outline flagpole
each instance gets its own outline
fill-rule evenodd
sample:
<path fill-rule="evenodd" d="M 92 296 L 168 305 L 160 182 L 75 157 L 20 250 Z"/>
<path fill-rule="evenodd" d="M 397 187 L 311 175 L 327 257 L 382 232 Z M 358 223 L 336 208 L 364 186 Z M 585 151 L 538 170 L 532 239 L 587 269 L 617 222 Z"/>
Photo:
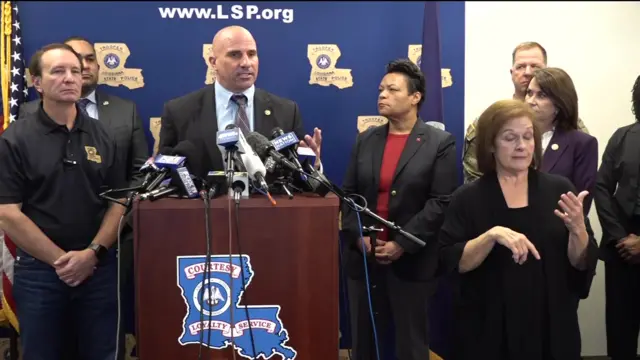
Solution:
<path fill-rule="evenodd" d="M 10 108 L 9 97 L 9 86 L 10 80 L 8 82 L 10 69 L 9 70 L 10 63 L 9 59 L 11 58 L 11 42 L 12 20 L 12 16 L 11 1 L 2 1 L 2 35 L 0 47 L 1 47 L 0 52 L 2 57 L 1 61 L 2 65 L 2 93 L 3 115 L 3 124 L 2 128 L 5 129 L 8 127 L 10 118 L 9 113 Z"/>

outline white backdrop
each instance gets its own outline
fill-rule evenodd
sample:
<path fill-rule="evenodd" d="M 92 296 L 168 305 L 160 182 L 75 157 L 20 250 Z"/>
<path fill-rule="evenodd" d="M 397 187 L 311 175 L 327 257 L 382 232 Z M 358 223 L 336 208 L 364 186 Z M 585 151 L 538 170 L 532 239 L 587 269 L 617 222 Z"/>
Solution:
<path fill-rule="evenodd" d="M 631 111 L 631 88 L 640 71 L 640 2 L 611 2 L 607 3 L 565 2 L 536 2 L 524 3 L 466 2 L 465 117 L 465 128 L 489 105 L 496 100 L 511 97 L 514 92 L 509 73 L 513 48 L 520 42 L 536 41 L 545 47 L 548 53 L 548 65 L 564 68 L 574 80 L 579 97 L 579 113 L 591 133 L 598 138 L 600 158 L 611 135 L 617 128 L 635 121 Z M 582 336 L 583 355 L 606 355 L 604 292 L 604 266 L 600 261 L 590 297 L 581 303 L 579 312 Z M 591 207 L 590 217 L 599 242 L 601 230 L 595 211 L 595 206 Z"/>

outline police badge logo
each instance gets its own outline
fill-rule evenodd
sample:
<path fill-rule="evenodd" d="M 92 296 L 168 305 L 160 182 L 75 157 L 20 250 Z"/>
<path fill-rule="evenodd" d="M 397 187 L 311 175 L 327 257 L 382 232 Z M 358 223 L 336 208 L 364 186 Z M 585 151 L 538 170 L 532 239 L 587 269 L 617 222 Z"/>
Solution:
<path fill-rule="evenodd" d="M 371 128 L 386 125 L 388 121 L 387 117 L 379 116 L 358 116 L 357 121 L 357 127 L 359 134 Z"/>
<path fill-rule="evenodd" d="M 353 77 L 351 73 L 351 69 L 336 68 L 337 61 L 341 56 L 341 52 L 338 46 L 334 44 L 310 44 L 307 48 L 307 56 L 311 69 L 309 84 L 313 85 L 328 86 L 332 85 L 340 89 L 348 88 L 353 86 Z"/>
<path fill-rule="evenodd" d="M 206 73 L 205 76 L 205 85 L 209 85 L 214 83 L 216 77 L 215 70 L 211 64 L 209 60 L 210 55 L 211 57 L 212 51 L 212 44 L 203 44 L 203 48 L 202 57 L 207 67 Z"/>
<path fill-rule="evenodd" d="M 126 61 L 131 54 L 127 44 L 121 43 L 96 43 L 94 46 L 98 60 L 100 60 L 99 84 L 103 84 L 115 87 L 124 86 L 132 90 L 143 87 L 144 85 L 144 80 L 141 69 L 125 68 Z"/>
<path fill-rule="evenodd" d="M 248 287 L 254 275 L 248 255 L 232 255 L 230 260 L 229 255 L 213 255 L 207 268 L 206 256 L 177 256 L 177 278 L 179 287 L 187 309 L 183 322 L 183 330 L 178 340 L 181 345 L 200 344 L 201 333 L 204 342 L 203 346 L 220 350 L 233 345 L 238 354 L 246 358 L 253 359 L 261 358 L 269 359 L 278 354 L 284 360 L 294 360 L 298 354 L 292 347 L 285 345 L 289 340 L 288 333 L 279 317 L 280 305 L 251 305 L 245 306 L 240 304 L 244 288 Z M 210 277 L 205 278 L 205 272 L 208 268 Z M 243 271 L 245 282 L 243 287 Z M 231 314 L 233 310 L 233 324 Z"/>
<path fill-rule="evenodd" d="M 422 45 L 409 45 L 408 50 L 408 58 L 419 67 L 421 67 L 422 59 Z M 441 73 L 442 87 L 444 88 L 453 86 L 453 81 L 451 73 L 451 69 L 447 68 L 441 68 Z"/>

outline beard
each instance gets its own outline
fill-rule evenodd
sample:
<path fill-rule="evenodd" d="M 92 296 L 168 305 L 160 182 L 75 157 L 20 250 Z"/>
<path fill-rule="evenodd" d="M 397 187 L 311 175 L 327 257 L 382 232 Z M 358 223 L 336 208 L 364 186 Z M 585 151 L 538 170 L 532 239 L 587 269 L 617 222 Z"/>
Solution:
<path fill-rule="evenodd" d="M 97 88 L 97 81 L 89 83 L 83 83 L 81 90 L 81 97 L 85 97 Z"/>

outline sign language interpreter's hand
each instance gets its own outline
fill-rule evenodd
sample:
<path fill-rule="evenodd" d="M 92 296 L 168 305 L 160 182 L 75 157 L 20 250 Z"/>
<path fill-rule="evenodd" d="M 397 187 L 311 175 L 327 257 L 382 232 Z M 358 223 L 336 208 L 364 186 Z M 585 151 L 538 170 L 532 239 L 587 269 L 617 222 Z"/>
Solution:
<path fill-rule="evenodd" d="M 584 198 L 588 195 L 588 191 L 582 191 L 577 197 L 572 191 L 561 195 L 561 198 L 558 203 L 564 213 L 558 210 L 554 210 L 554 214 L 561 218 L 564 222 L 568 230 L 573 234 L 578 234 L 586 230 L 584 221 L 583 202 Z"/>
<path fill-rule="evenodd" d="M 497 226 L 490 230 L 490 236 L 498 243 L 512 251 L 513 255 L 513 260 L 518 264 L 522 265 L 527 259 L 529 252 L 537 259 L 540 260 L 540 256 L 534 245 L 528 240 L 526 236 L 522 234 L 505 227 Z"/>

